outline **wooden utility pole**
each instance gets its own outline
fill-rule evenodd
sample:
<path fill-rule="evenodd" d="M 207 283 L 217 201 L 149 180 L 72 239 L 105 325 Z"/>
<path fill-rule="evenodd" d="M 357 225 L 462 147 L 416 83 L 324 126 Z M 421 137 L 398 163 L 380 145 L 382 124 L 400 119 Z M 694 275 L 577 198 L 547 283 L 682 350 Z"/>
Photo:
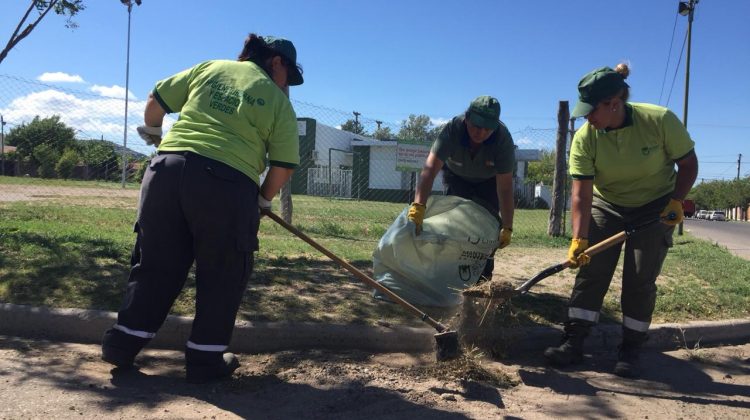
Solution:
<path fill-rule="evenodd" d="M 688 109 L 689 91 L 690 73 L 691 51 L 692 26 L 695 7 L 699 0 L 691 0 L 687 1 L 679 2 L 678 13 L 681 15 L 688 15 L 687 44 L 686 66 L 685 85 L 685 92 L 684 105 L 683 124 L 687 129 L 688 123 Z M 683 235 L 683 222 L 680 222 L 677 230 L 679 235 Z"/>
<path fill-rule="evenodd" d="M 556 155 L 555 172 L 553 182 L 553 187 L 548 228 L 548 235 L 556 237 L 564 235 L 564 224 L 565 200 L 566 166 L 566 151 L 569 115 L 569 106 L 567 101 L 560 101 L 558 112 L 558 126 L 556 142 Z"/>

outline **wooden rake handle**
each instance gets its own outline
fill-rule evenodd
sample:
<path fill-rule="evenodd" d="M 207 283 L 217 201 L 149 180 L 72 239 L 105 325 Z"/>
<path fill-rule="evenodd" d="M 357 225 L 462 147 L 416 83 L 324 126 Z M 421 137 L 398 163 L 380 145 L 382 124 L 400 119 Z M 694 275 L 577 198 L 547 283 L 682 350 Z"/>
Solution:
<path fill-rule="evenodd" d="M 340 265 L 359 279 L 368 285 L 377 289 L 389 297 L 395 302 L 417 315 L 420 319 L 433 327 L 440 333 L 448 331 L 448 327 L 435 320 L 378 282 L 343 259 L 339 257 L 287 222 L 270 210 L 264 209 L 260 212 L 267 216 L 286 229 Z"/>

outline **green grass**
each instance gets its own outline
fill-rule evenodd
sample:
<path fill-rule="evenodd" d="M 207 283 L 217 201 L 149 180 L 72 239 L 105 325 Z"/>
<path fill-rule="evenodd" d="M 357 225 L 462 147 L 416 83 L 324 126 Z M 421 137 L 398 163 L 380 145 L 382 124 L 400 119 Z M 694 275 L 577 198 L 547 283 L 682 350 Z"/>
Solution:
<path fill-rule="evenodd" d="M 87 308 L 115 311 L 120 306 L 128 276 L 130 251 L 134 241 L 132 227 L 135 217 L 136 198 L 132 194 L 118 198 L 79 196 L 27 202 L 0 202 L 0 301 L 19 304 Z M 256 258 L 256 269 L 241 308 L 241 319 L 261 321 L 372 322 L 377 319 L 421 325 L 412 315 L 399 307 L 372 299 L 369 288 L 307 244 L 265 217 L 259 235 L 261 249 Z M 678 238 L 664 265 L 657 300 L 658 321 L 678 321 L 693 319 L 721 319 L 748 316 L 750 305 L 750 262 L 731 255 L 724 249 L 687 235 Z M 406 204 L 347 201 L 294 195 L 294 225 L 333 252 L 366 273 L 371 273 L 373 251 L 383 234 Z M 551 248 L 554 255 L 563 255 L 569 239 L 547 237 L 546 230 L 548 212 L 544 210 L 518 210 L 516 216 L 512 247 L 520 249 Z M 548 294 L 531 294 L 515 301 L 516 314 L 522 323 L 541 323 L 560 322 L 567 297 Z M 174 314 L 192 315 L 195 290 L 192 275 L 172 310 Z M 603 308 L 603 320 L 619 320 L 619 297 L 610 292 Z M 81 182 L 44 181 L 53 196 L 57 186 L 82 186 Z M 0 199 L 3 185 L 20 178 L 0 178 Z"/>

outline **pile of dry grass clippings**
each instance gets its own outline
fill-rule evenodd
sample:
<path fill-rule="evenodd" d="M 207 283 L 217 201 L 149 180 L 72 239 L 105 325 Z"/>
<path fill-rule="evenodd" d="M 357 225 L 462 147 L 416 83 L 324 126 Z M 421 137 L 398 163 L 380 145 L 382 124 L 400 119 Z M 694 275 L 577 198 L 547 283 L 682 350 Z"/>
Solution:
<path fill-rule="evenodd" d="M 519 335 L 519 323 L 516 310 L 513 306 L 511 297 L 516 294 L 513 285 L 507 281 L 490 281 L 467 289 L 463 292 L 464 300 L 456 323 L 456 329 L 464 347 L 476 347 L 486 352 L 493 358 L 502 358 L 506 356 L 513 342 L 517 340 Z"/>
<path fill-rule="evenodd" d="M 507 281 L 496 280 L 492 280 L 475 285 L 464 290 L 462 293 L 464 297 L 490 299 L 503 301 L 508 300 L 516 294 L 513 284 Z"/>
<path fill-rule="evenodd" d="M 440 379 L 462 381 L 474 381 L 483 382 L 495 387 L 504 388 L 509 388 L 519 384 L 518 378 L 511 374 L 500 369 L 485 367 L 481 361 L 483 355 L 479 349 L 475 347 L 468 348 L 464 347 L 461 355 L 454 359 L 445 361 L 428 366 L 416 368 L 417 373 L 428 375 L 435 378 Z"/>

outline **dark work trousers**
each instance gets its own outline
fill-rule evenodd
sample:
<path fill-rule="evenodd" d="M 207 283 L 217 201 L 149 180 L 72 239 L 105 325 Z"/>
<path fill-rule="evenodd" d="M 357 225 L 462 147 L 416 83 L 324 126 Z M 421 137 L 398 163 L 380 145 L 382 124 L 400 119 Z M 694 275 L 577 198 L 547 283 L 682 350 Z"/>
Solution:
<path fill-rule="evenodd" d="M 257 200 L 258 186 L 246 175 L 220 162 L 189 152 L 163 152 L 152 159 L 143 180 L 135 230 L 137 237 L 132 256 L 132 266 L 124 302 L 118 314 L 117 324 L 105 334 L 104 346 L 110 345 L 136 354 L 157 331 L 166 319 L 170 309 L 185 283 L 189 271 L 194 261 L 196 286 L 195 316 L 187 348 L 187 364 L 192 358 L 204 364 L 219 361 L 230 341 L 237 312 L 253 267 L 253 253 L 257 248 L 259 217 Z"/>
<path fill-rule="evenodd" d="M 659 219 L 661 212 L 669 202 L 670 196 L 663 197 L 636 208 L 629 208 L 614 205 L 594 196 L 589 234 L 589 244 L 593 245 L 624 230 L 641 227 L 624 242 L 621 304 L 623 316 L 623 338 L 627 341 L 639 343 L 646 340 L 655 304 L 657 288 L 655 282 L 660 272 L 668 250 L 672 245 L 672 238 L 674 227 L 659 222 L 648 224 Z M 569 303 L 568 314 L 569 324 L 591 325 L 598 322 L 601 307 L 618 263 L 623 244 L 621 243 L 591 257 L 591 263 L 580 268 Z"/>
<path fill-rule="evenodd" d="M 444 191 L 446 195 L 452 195 L 471 200 L 482 206 L 490 212 L 498 221 L 502 227 L 502 221 L 499 215 L 499 201 L 497 193 L 496 178 L 492 177 L 480 182 L 470 182 L 457 175 L 444 166 L 443 169 L 443 177 Z M 491 278 L 494 267 L 494 252 L 488 259 L 482 274 L 486 278 Z"/>

